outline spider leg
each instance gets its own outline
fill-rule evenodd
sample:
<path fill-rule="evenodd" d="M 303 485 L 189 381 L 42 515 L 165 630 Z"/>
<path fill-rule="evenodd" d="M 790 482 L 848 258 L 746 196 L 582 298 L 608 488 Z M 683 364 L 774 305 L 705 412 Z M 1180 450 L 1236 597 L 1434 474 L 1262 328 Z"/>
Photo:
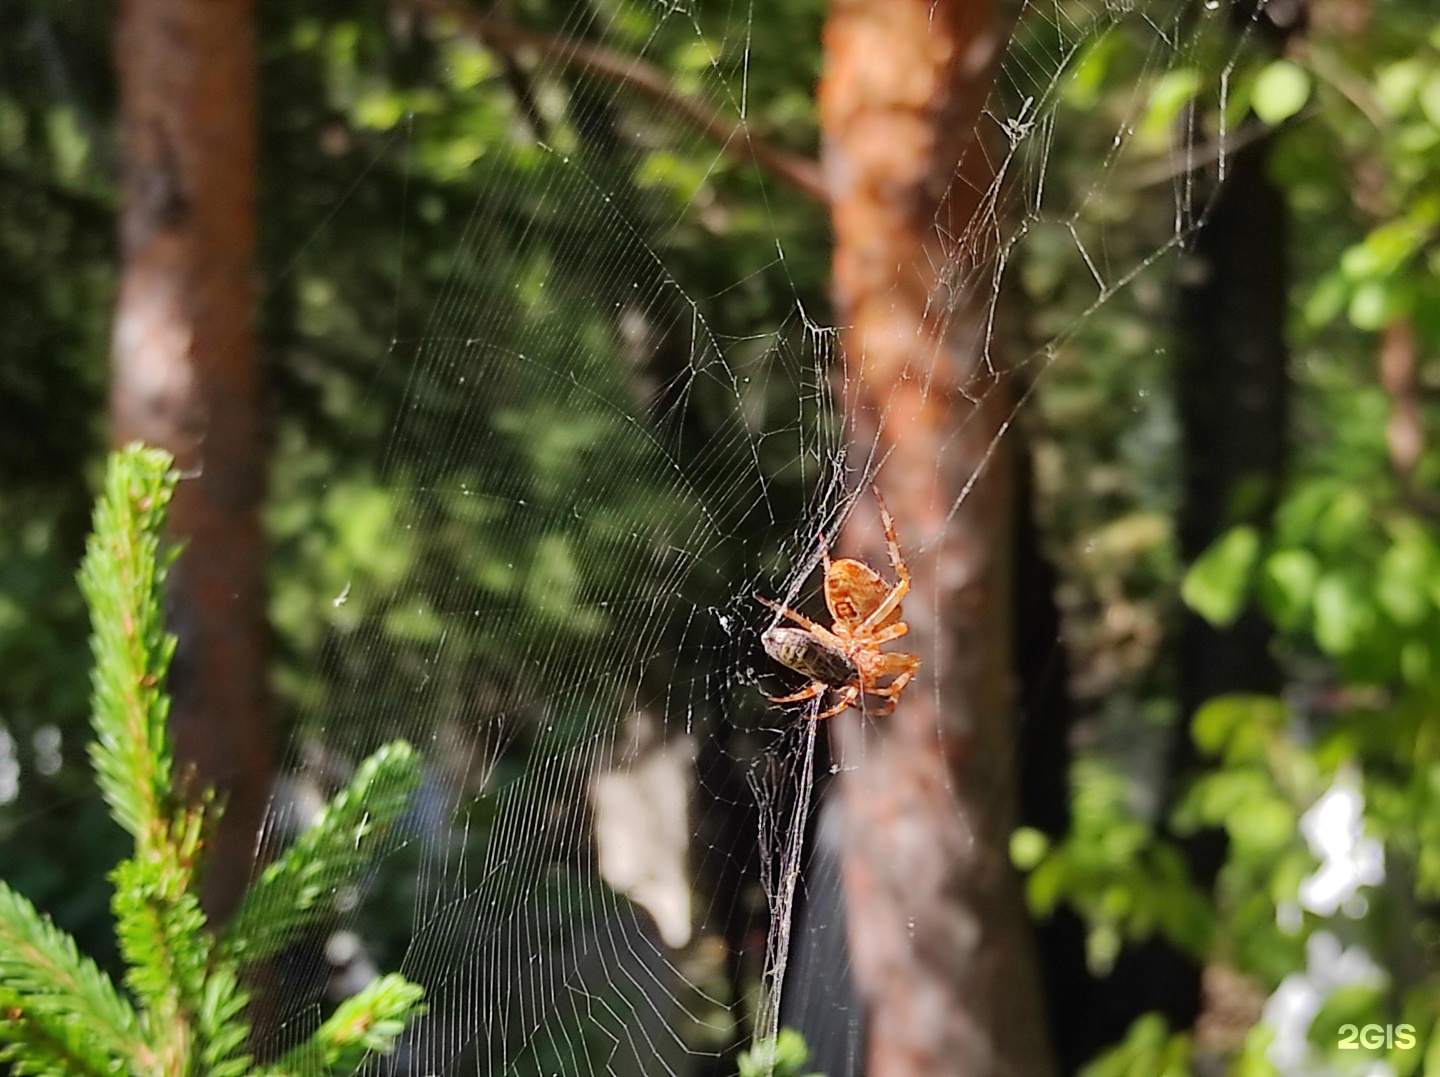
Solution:
<path fill-rule="evenodd" d="M 852 686 L 841 690 L 836 704 L 827 710 L 815 716 L 815 722 L 835 716 L 856 702 L 860 695 L 860 688 Z"/>
<path fill-rule="evenodd" d="M 753 597 L 763 605 L 796 622 L 809 631 L 824 631 L 820 626 L 806 617 L 776 602 L 756 593 Z"/>
<path fill-rule="evenodd" d="M 900 652 L 881 654 L 871 661 L 866 672 L 871 680 L 893 675 L 895 679 L 883 687 L 875 687 L 867 689 L 869 694 L 893 699 L 898 696 L 918 671 L 921 664 L 919 659 L 916 655 Z"/>
<path fill-rule="evenodd" d="M 900 553 L 898 539 L 895 530 L 893 518 L 877 487 L 871 486 L 881 513 L 882 521 L 886 535 L 889 555 L 893 566 L 901 583 L 908 587 L 910 579 L 909 572 Z"/>
<path fill-rule="evenodd" d="M 815 697 L 822 694 L 829 686 L 821 681 L 813 681 L 803 689 L 790 695 L 779 697 L 768 696 L 764 697 L 772 703 L 788 703 L 797 702 Z"/>
<path fill-rule="evenodd" d="M 836 634 L 794 611 L 757 593 L 752 596 L 762 604 L 800 625 L 828 646 L 845 653 L 847 645 Z"/>
<path fill-rule="evenodd" d="M 852 635 L 864 635 L 875 626 L 884 622 L 901 604 L 911 585 L 911 578 L 900 552 L 893 519 L 877 488 L 872 487 L 881 511 L 890 559 L 899 581 L 897 585 L 875 609 L 857 626 L 852 631 Z"/>
<path fill-rule="evenodd" d="M 914 671 L 908 671 L 897 676 L 895 680 L 888 685 L 880 688 L 869 689 L 871 695 L 883 697 L 890 700 L 892 705 L 904 688 L 914 676 Z"/>
<path fill-rule="evenodd" d="M 902 621 L 897 623 L 880 630 L 867 637 L 867 643 L 877 646 L 908 634 L 908 625 Z"/>

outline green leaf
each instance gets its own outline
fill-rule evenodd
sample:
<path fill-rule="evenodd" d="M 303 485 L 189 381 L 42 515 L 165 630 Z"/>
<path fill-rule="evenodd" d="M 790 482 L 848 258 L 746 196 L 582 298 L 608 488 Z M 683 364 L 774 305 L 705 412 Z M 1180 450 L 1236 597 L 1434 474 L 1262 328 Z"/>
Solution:
<path fill-rule="evenodd" d="M 1116 46 L 1122 35 L 1103 30 L 1100 35 L 1087 43 L 1081 48 L 1072 68 L 1073 74 L 1064 91 L 1065 99 L 1077 109 L 1091 110 L 1103 94 L 1106 77 L 1117 51 Z"/>
<path fill-rule="evenodd" d="M 1243 767 L 1210 773 L 1196 781 L 1177 808 L 1175 814 L 1176 825 L 1184 832 L 1192 832 L 1203 825 L 1224 826 L 1233 815 L 1269 797 L 1271 787 L 1267 778 L 1253 767 Z"/>
<path fill-rule="evenodd" d="M 1437 1020 L 1430 1032 L 1430 1038 L 1424 1054 L 1424 1064 L 1420 1072 L 1428 1074 L 1435 1073 L 1440 1073 L 1440 1020 Z"/>
<path fill-rule="evenodd" d="M 1042 861 L 1049 849 L 1050 843 L 1045 834 L 1031 827 L 1019 827 L 1011 834 L 1010 847 L 1010 859 L 1018 870 L 1029 871 L 1033 869 Z"/>
<path fill-rule="evenodd" d="M 809 1056 L 809 1050 L 801 1034 L 792 1029 L 781 1029 L 774 1040 L 758 1041 L 737 1060 L 739 1077 L 797 1077 Z"/>
<path fill-rule="evenodd" d="M 1148 141 L 1166 138 L 1179 112 L 1196 94 L 1202 85 L 1200 73 L 1194 68 L 1178 68 L 1166 73 L 1156 80 L 1151 90 L 1149 106 L 1140 126 L 1141 137 Z"/>
<path fill-rule="evenodd" d="M 1398 117 L 1404 114 L 1414 102 L 1425 77 L 1425 68 L 1418 58 L 1409 57 L 1401 61 L 1389 64 L 1379 69 L 1374 81 L 1376 95 L 1390 116 Z"/>
<path fill-rule="evenodd" d="M 1412 627 L 1419 625 L 1431 610 L 1429 587 L 1434 571 L 1430 553 L 1422 538 L 1405 536 L 1393 544 L 1381 558 L 1377 571 L 1376 594 L 1382 608 L 1399 624 Z"/>
<path fill-rule="evenodd" d="M 1192 723 L 1192 736 L 1202 753 L 1213 756 L 1224 755 L 1231 761 L 1259 758 L 1263 755 L 1265 738 L 1275 731 L 1283 729 L 1288 719 L 1288 710 L 1281 700 L 1271 696 L 1229 695 L 1210 700 L 1197 711 Z"/>
<path fill-rule="evenodd" d="M 1181 594 L 1186 604 L 1212 624 L 1222 626 L 1232 623 L 1239 615 L 1244 606 L 1251 576 L 1259 555 L 1260 539 L 1256 529 L 1247 525 L 1234 528 L 1214 543 L 1193 565 L 1182 583 Z"/>
<path fill-rule="evenodd" d="M 1322 579 L 1316 587 L 1314 597 L 1314 631 L 1317 644 L 1327 653 L 1338 657 L 1352 653 L 1373 629 L 1375 622 L 1375 611 L 1363 586 L 1349 575 L 1329 574 Z"/>
<path fill-rule="evenodd" d="M 1227 831 L 1238 850 L 1253 854 L 1277 851 L 1294 836 L 1297 821 L 1293 807 L 1277 797 L 1268 798 L 1246 806 L 1244 811 L 1233 814 L 1227 821 Z"/>
<path fill-rule="evenodd" d="M 1433 72 L 1421 87 L 1418 96 L 1418 100 L 1423 113 L 1432 126 L 1440 127 L 1440 72 Z"/>
<path fill-rule="evenodd" d="M 1316 484 L 1322 494 L 1321 503 L 1323 507 L 1311 524 L 1314 540 L 1327 552 L 1337 555 L 1351 554 L 1373 528 L 1375 517 L 1373 499 L 1360 489 L 1353 486 L 1330 488 L 1326 497 L 1326 486 Z"/>
<path fill-rule="evenodd" d="M 1106 1050 L 1080 1070 L 1081 1077 L 1189 1077 L 1193 1071 L 1190 1064 L 1191 1048 L 1190 1037 L 1183 1033 L 1171 1034 L 1164 1016 L 1151 1012 L 1142 1016 L 1133 1023 L 1121 1043 Z"/>
<path fill-rule="evenodd" d="M 1043 859 L 1026 878 L 1026 901 L 1032 913 L 1041 919 L 1049 917 L 1064 899 L 1067 885 L 1071 881 L 1068 861 L 1060 856 Z"/>
<path fill-rule="evenodd" d="M 1413 638 L 1405 642 L 1402 648 L 1400 666 L 1402 675 L 1407 683 L 1416 686 L 1427 686 L 1435 682 L 1440 671 L 1440 667 L 1435 650 L 1428 640 Z"/>
<path fill-rule="evenodd" d="M 1362 242 L 1347 249 L 1342 256 L 1340 264 L 1343 276 L 1356 282 L 1392 276 L 1425 247 L 1436 225 L 1436 206 L 1428 199 L 1413 204 L 1404 214 L 1373 229 Z"/>
<path fill-rule="evenodd" d="M 240 986 L 234 969 L 226 964 L 212 970 L 206 981 L 196 1024 L 200 1037 L 201 1057 L 208 1077 L 239 1077 L 250 1068 L 251 1058 L 244 1050 L 249 1039 L 250 1029 L 244 1015 L 250 997 Z"/>
<path fill-rule="evenodd" d="M 1356 328 L 1371 332 L 1380 330 L 1391 320 L 1394 309 L 1391 290 L 1385 282 L 1378 280 L 1367 280 L 1356 287 L 1351 297 L 1347 312 L 1350 321 Z"/>
<path fill-rule="evenodd" d="M 1312 1043 L 1331 1049 L 1340 1041 L 1339 1029 L 1346 1024 L 1366 1025 L 1381 1019 L 1385 1011 L 1385 989 L 1381 986 L 1368 983 L 1349 983 L 1336 987 L 1326 998 L 1311 1024 L 1308 1035 Z M 1355 1051 L 1357 1055 L 1375 1057 L 1375 1050 L 1360 1043 Z"/>
<path fill-rule="evenodd" d="M 1308 100 L 1311 90 L 1311 80 L 1307 71 L 1290 60 L 1277 60 L 1266 66 L 1257 77 L 1252 94 L 1252 106 L 1257 116 L 1270 125 L 1278 125 L 1298 113 Z"/>
<path fill-rule="evenodd" d="M 1321 573 L 1321 567 L 1317 558 L 1306 549 L 1286 549 L 1277 551 L 1266 558 L 1262 567 L 1258 590 L 1259 599 L 1267 614 L 1282 628 L 1295 628 L 1309 608 L 1315 585 Z"/>
<path fill-rule="evenodd" d="M 1320 279 L 1303 305 L 1303 316 L 1306 323 L 1314 329 L 1329 323 L 1345 309 L 1350 297 L 1351 285 L 1343 273 L 1331 272 Z"/>

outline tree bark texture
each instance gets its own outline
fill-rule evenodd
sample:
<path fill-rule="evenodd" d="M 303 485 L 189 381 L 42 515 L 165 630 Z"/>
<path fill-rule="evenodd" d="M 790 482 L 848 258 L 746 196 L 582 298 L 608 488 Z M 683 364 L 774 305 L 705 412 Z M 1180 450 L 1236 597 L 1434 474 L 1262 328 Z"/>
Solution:
<path fill-rule="evenodd" d="M 254 25 L 251 0 L 121 0 L 116 44 L 124 145 L 121 229 L 123 267 L 113 339 L 112 438 L 117 446 L 137 439 L 172 451 L 185 475 L 174 496 L 169 531 L 185 548 L 172 572 L 167 596 L 169 624 L 180 640 L 171 674 L 172 728 L 178 757 L 225 797 L 225 812 L 213 838 L 203 899 L 210 916 L 222 919 L 232 911 L 252 870 L 256 834 L 269 796 L 272 755 L 264 590 L 265 545 L 259 514 L 264 486 L 253 328 L 255 237 L 256 114 Z"/>
<path fill-rule="evenodd" d="M 1004 37 L 991 5 L 981 0 L 833 0 L 825 32 L 826 67 L 819 98 L 835 231 L 834 288 L 845 359 L 840 384 L 855 459 L 878 471 L 915 581 L 904 615 L 912 630 L 902 643 L 925 663 L 892 716 L 879 719 L 849 712 L 831 723 L 844 767 L 844 879 L 852 963 L 866 1013 L 870 1077 L 1041 1077 L 1052 1072 L 1029 923 L 1008 854 L 1016 791 L 1009 548 L 1013 490 L 1004 428 L 1013 407 L 1008 378 L 992 364 L 987 316 L 995 233 L 995 161 L 978 131 Z M 887 564 L 879 515 L 867 495 L 850 518 L 842 543 L 874 564 Z"/>

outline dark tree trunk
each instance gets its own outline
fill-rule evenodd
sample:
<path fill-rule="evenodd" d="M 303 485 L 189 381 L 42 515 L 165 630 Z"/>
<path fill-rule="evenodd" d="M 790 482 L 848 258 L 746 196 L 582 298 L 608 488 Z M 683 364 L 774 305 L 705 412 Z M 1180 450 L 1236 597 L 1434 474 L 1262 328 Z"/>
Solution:
<path fill-rule="evenodd" d="M 1019 743 L 1019 824 L 1034 828 L 1058 843 L 1070 831 L 1070 794 L 1071 737 L 1075 715 L 1069 692 L 1069 665 L 1060 610 L 1054 596 L 1059 577 L 1043 548 L 1042 533 L 1035 513 L 1032 460 L 1022 441 L 1015 452 L 1014 605 L 1014 654 L 1021 728 Z M 1100 1020 L 1099 1005 L 1108 985 L 1096 981 L 1087 966 L 1084 923 L 1069 907 L 1062 907 L 1036 928 L 1039 969 L 1054 1055 L 1060 1074 L 1073 1073 L 1102 1046 L 1118 1039 L 1113 1023 Z M 1117 1030 L 1123 1035 L 1128 1021 Z"/>
<path fill-rule="evenodd" d="M 1267 176 L 1270 140 L 1264 138 L 1239 150 L 1227 161 L 1227 175 L 1181 266 L 1178 396 L 1186 490 L 1178 527 L 1182 558 L 1190 563 L 1230 526 L 1245 523 L 1266 527 L 1276 505 L 1283 476 L 1288 428 L 1286 209 L 1283 195 Z M 1196 709 L 1215 696 L 1238 692 L 1275 693 L 1281 686 L 1281 673 L 1271 653 L 1271 626 L 1253 606 L 1229 626 L 1215 627 L 1188 610 L 1181 623 L 1176 669 L 1181 719 L 1167 765 L 1168 804 L 1200 764 L 1189 729 Z M 1190 958 L 1173 969 L 1147 1007 L 1162 1010 L 1175 1028 L 1195 1025 L 1208 1005 L 1209 974 Z M 1204 831 L 1181 841 L 1193 879 L 1205 890 L 1213 886 L 1226 857 L 1226 841 L 1221 831 Z"/>
<path fill-rule="evenodd" d="M 1230 156 L 1225 180 L 1182 265 L 1180 366 L 1177 393 L 1182 428 L 1185 497 L 1179 523 L 1180 549 L 1188 564 L 1228 528 L 1244 523 L 1265 527 L 1276 505 L 1284 469 L 1288 423 L 1285 325 L 1288 311 L 1285 201 L 1268 175 L 1269 139 L 1259 139 Z M 1282 680 L 1270 650 L 1271 626 L 1253 607 L 1228 627 L 1217 627 L 1188 612 L 1182 626 L 1177 667 L 1179 702 L 1187 719 L 1205 701 L 1227 692 L 1277 692 Z M 1194 767 L 1196 754 L 1187 728 L 1178 734 L 1170 773 L 1181 778 Z M 1196 850 L 1195 866 L 1203 883 L 1214 879 L 1223 850 L 1216 841 Z"/>
<path fill-rule="evenodd" d="M 1007 445 L 1000 435 L 1013 407 L 1007 377 L 993 369 L 983 310 L 995 223 L 986 195 L 995 177 L 975 129 L 1004 40 L 990 5 L 976 0 L 834 0 L 825 33 L 826 68 L 819 99 L 836 238 L 834 289 L 846 360 L 839 382 L 854 458 L 877 466 L 915 581 L 905 612 L 912 631 L 904 642 L 925 664 L 893 715 L 879 720 L 849 712 L 830 724 L 844 764 L 844 884 L 853 970 L 868 1022 L 870 1076 L 1042 1077 L 1052 1072 L 1027 916 L 1008 854 L 1016 794 L 1009 559 L 1012 491 Z M 886 563 L 878 512 L 867 495 L 849 520 L 843 543 L 878 566 Z"/>
<path fill-rule="evenodd" d="M 169 684 L 174 698 L 171 722 L 178 756 L 225 796 L 225 813 L 212 842 L 203 899 L 211 918 L 222 919 L 232 911 L 251 873 L 256 836 L 269 794 L 272 754 L 264 589 L 265 546 L 259 514 L 264 484 L 253 329 L 255 222 L 255 61 L 252 0 L 122 0 L 116 44 L 124 143 L 121 233 L 123 266 L 113 344 L 112 440 L 120 445 L 136 439 L 171 450 L 186 475 L 175 494 L 169 529 L 186 547 L 170 578 L 168 623 L 180 639 Z"/>
<path fill-rule="evenodd" d="M 1190 564 L 1223 532 L 1239 523 L 1267 527 L 1283 483 L 1288 433 L 1288 314 L 1287 209 L 1283 194 L 1268 176 L 1271 140 L 1267 135 L 1227 155 L 1224 175 L 1183 259 L 1180 270 L 1176 397 L 1181 427 L 1184 498 L 1177 523 L 1182 561 Z M 1214 696 L 1238 692 L 1276 693 L 1283 680 L 1271 652 L 1272 626 L 1251 606 L 1231 626 L 1217 627 L 1186 610 L 1179 630 L 1175 689 L 1181 717 L 1166 766 L 1168 804 L 1200 764 L 1190 730 L 1195 711 Z M 1273 6 L 1251 0 L 1230 0 L 1229 17 L 1236 30 L 1254 34 L 1279 53 L 1290 36 L 1304 32 L 1308 15 L 1306 2 Z M 1169 976 L 1164 995 L 1155 1002 L 1175 1027 L 1194 1025 L 1207 1004 L 1204 969 L 1189 959 Z M 1226 843 L 1222 832 L 1209 830 L 1181 842 L 1193 879 L 1204 889 L 1212 887 L 1226 857 Z"/>

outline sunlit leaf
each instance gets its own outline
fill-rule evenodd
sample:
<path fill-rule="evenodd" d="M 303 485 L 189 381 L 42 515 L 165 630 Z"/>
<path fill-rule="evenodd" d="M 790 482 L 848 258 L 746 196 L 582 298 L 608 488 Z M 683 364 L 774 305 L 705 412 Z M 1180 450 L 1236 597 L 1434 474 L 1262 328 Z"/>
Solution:
<path fill-rule="evenodd" d="M 1365 534 L 1372 529 L 1375 521 L 1371 499 L 1360 489 L 1354 486 L 1320 487 L 1321 498 L 1319 515 L 1313 522 L 1314 538 L 1325 550 L 1338 554 L 1353 554 Z"/>
<path fill-rule="evenodd" d="M 1065 863 L 1057 858 L 1050 858 L 1041 862 L 1026 878 L 1026 893 L 1027 903 L 1033 914 L 1041 918 L 1049 917 L 1063 900 L 1068 880 L 1068 873 Z"/>
<path fill-rule="evenodd" d="M 1317 558 L 1306 549 L 1285 549 L 1277 551 L 1266 558 L 1261 571 L 1258 593 L 1265 611 L 1282 627 L 1295 627 L 1309 608 L 1315 584 L 1320 575 L 1321 567 Z"/>
<path fill-rule="evenodd" d="M 1263 739 L 1267 732 L 1282 727 L 1289 715 L 1282 700 L 1266 696 L 1230 695 L 1216 698 L 1208 702 L 1197 711 L 1192 723 L 1192 734 L 1198 749 L 1209 755 L 1225 755 L 1230 761 L 1261 756 L 1263 749 Z"/>
<path fill-rule="evenodd" d="M 1256 79 L 1252 97 L 1252 105 L 1256 114 L 1268 124 L 1278 125 L 1298 113 L 1310 96 L 1311 80 L 1308 72 L 1292 61 L 1278 60 L 1268 65 Z"/>
<path fill-rule="evenodd" d="M 1352 324 L 1357 328 L 1368 331 L 1376 331 L 1384 327 L 1390 319 L 1393 307 L 1390 289 L 1383 281 L 1369 280 L 1359 285 L 1352 294 L 1347 313 Z"/>
<path fill-rule="evenodd" d="M 1156 80 L 1151 90 L 1149 108 L 1141 124 L 1141 135 L 1147 142 L 1169 137 L 1168 133 L 1180 111 L 1198 92 L 1202 84 L 1200 73 L 1193 68 L 1180 68 L 1166 73 Z"/>
<path fill-rule="evenodd" d="M 1440 127 L 1440 70 L 1430 74 L 1419 90 L 1418 99 L 1422 112 L 1433 126 Z"/>
<path fill-rule="evenodd" d="M 1409 639 L 1402 647 L 1400 657 L 1400 667 L 1402 676 L 1409 685 L 1423 686 L 1433 684 L 1440 673 L 1435 649 L 1427 639 Z"/>
<path fill-rule="evenodd" d="M 1042 832 L 1030 827 L 1019 827 L 1012 833 L 1010 844 L 1010 855 L 1012 863 L 1021 871 L 1033 870 L 1041 861 L 1049 849 L 1049 839 Z"/>
<path fill-rule="evenodd" d="M 1428 591 L 1433 569 L 1427 550 L 1419 541 L 1402 539 L 1390 547 L 1380 560 L 1376 584 L 1376 594 L 1382 608 L 1401 625 L 1417 626 L 1432 609 Z"/>
<path fill-rule="evenodd" d="M 1304 303 L 1303 312 L 1306 323 L 1314 328 L 1330 322 L 1344 310 L 1349 299 L 1351 287 L 1344 274 L 1336 272 L 1327 275 L 1313 288 Z"/>
<path fill-rule="evenodd" d="M 1210 547 L 1191 568 L 1183 581 L 1181 593 L 1186 604 L 1212 624 L 1224 626 L 1233 622 L 1244 606 L 1251 576 L 1259 554 L 1260 540 L 1258 532 L 1251 526 L 1241 526 L 1231 530 Z"/>
<path fill-rule="evenodd" d="M 1077 108 L 1086 109 L 1093 107 L 1100 96 L 1116 45 L 1121 40 L 1117 34 L 1105 33 L 1083 47 L 1074 65 L 1074 73 L 1065 90 L 1067 100 Z"/>
<path fill-rule="evenodd" d="M 1387 112 L 1392 116 L 1398 117 L 1408 110 L 1415 101 L 1419 88 L 1424 81 L 1426 73 L 1425 67 L 1417 57 L 1411 57 L 1382 67 L 1377 74 L 1374 82 L 1376 95 Z"/>
<path fill-rule="evenodd" d="M 1248 852 L 1267 852 L 1280 849 L 1294 834 L 1296 825 L 1295 811 L 1281 799 L 1272 797 L 1248 806 L 1244 812 L 1231 816 L 1227 828 L 1233 842 Z"/>
<path fill-rule="evenodd" d="M 1346 575 L 1330 574 L 1321 580 L 1316 588 L 1314 598 L 1314 626 L 1316 642 L 1330 655 L 1342 656 L 1353 652 L 1374 625 L 1374 609 L 1363 587 L 1354 579 Z"/>

